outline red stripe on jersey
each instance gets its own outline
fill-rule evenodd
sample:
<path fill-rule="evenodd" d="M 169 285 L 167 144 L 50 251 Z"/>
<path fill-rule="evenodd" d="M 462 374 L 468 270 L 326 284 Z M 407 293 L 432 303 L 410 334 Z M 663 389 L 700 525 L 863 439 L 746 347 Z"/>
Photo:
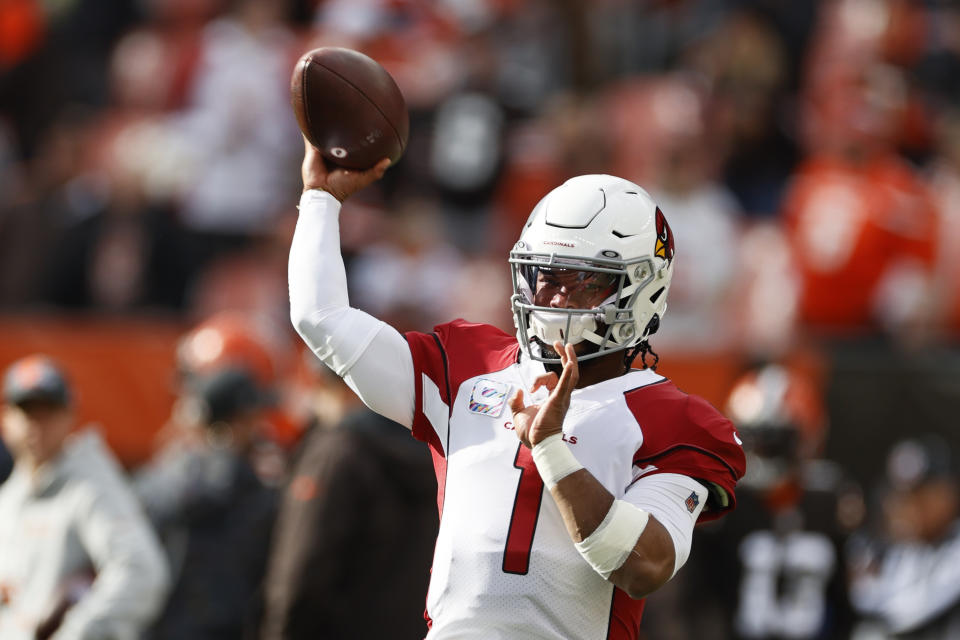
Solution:
<path fill-rule="evenodd" d="M 414 365 L 415 396 L 412 434 L 416 439 L 426 442 L 437 452 L 444 456 L 446 443 L 441 443 L 437 434 L 429 420 L 423 412 L 424 405 L 422 376 L 426 375 L 438 388 L 443 402 L 450 408 L 451 402 L 446 357 L 437 335 L 413 332 L 409 332 L 405 336 L 410 349 Z"/>
<path fill-rule="evenodd" d="M 636 640 L 640 633 L 640 624 L 646 600 L 644 599 L 634 600 L 621 589 L 614 587 L 611 605 L 610 619 L 608 626 L 607 640 Z"/>
<path fill-rule="evenodd" d="M 700 517 L 700 521 L 707 521 L 718 517 L 735 506 L 735 484 L 745 471 L 745 457 L 741 446 L 736 443 L 734 426 L 711 405 L 701 398 L 683 393 L 671 381 L 664 381 L 625 392 L 626 402 L 643 432 L 643 443 L 634 456 L 634 464 L 655 464 L 656 470 L 652 473 L 677 473 L 720 486 L 728 494 L 730 501 L 726 509 L 709 498 L 707 507 Z"/>
<path fill-rule="evenodd" d="M 438 514 L 442 514 L 445 489 L 446 467 L 445 454 L 447 443 L 441 441 L 433 426 L 423 411 L 424 406 L 423 391 L 423 375 L 427 376 L 438 388 L 443 402 L 449 407 L 451 404 L 445 355 L 436 335 L 411 332 L 405 335 L 414 361 L 414 379 L 415 385 L 414 416 L 411 432 L 416 439 L 426 442 L 430 446 L 438 487 Z"/>

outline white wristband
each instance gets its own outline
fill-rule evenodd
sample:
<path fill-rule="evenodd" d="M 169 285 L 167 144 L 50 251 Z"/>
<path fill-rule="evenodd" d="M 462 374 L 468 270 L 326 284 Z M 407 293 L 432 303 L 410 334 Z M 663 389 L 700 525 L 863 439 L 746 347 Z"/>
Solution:
<path fill-rule="evenodd" d="M 591 566 L 604 578 L 608 579 L 611 573 L 622 566 L 636 545 L 638 539 L 648 523 L 649 514 L 641 508 L 622 500 L 615 500 L 601 524 L 584 540 L 575 544 L 578 551 Z"/>
<path fill-rule="evenodd" d="M 542 478 L 548 489 L 552 489 L 561 479 L 583 468 L 566 444 L 562 439 L 562 434 L 554 434 L 533 446 L 531 451 L 534 462 Z"/>

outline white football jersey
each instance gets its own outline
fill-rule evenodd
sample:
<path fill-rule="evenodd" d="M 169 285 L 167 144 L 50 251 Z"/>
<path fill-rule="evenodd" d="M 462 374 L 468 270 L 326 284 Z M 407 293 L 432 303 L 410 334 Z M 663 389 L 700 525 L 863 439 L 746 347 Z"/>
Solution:
<path fill-rule="evenodd" d="M 540 363 L 519 359 L 516 338 L 491 327 L 458 321 L 437 327 L 434 334 L 411 333 L 406 336 L 414 361 L 416 398 L 413 434 L 430 445 L 437 473 L 440 523 L 427 602 L 430 640 L 457 638 L 539 638 L 550 639 L 637 638 L 643 606 L 596 573 L 578 553 L 527 449 L 515 435 L 507 399 L 519 388 L 525 391 L 527 404 L 543 401 L 547 393 L 528 394 L 535 378 L 545 371 Z M 574 391 L 564 425 L 564 439 L 577 459 L 615 498 L 631 500 L 630 486 L 645 473 L 671 472 L 696 478 L 724 497 L 700 518 L 716 517 L 732 505 L 734 483 L 744 470 L 732 425 L 706 402 L 678 391 L 668 380 L 650 370 L 635 370 L 625 375 Z"/>

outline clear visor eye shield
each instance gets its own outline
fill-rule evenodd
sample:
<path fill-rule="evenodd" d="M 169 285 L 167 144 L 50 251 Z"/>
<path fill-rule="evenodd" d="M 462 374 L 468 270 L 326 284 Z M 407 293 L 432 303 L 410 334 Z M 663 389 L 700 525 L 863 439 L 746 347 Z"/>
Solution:
<path fill-rule="evenodd" d="M 597 352 L 578 355 L 578 359 L 585 360 L 628 347 L 637 342 L 636 318 L 631 300 L 634 294 L 647 286 L 654 279 L 654 264 L 648 256 L 629 261 L 613 257 L 585 260 L 581 257 L 552 254 L 532 254 L 513 251 L 509 258 L 514 291 L 511 302 L 521 344 L 531 357 L 546 362 L 560 362 L 552 350 L 552 342 L 559 341 L 566 345 L 586 340 L 598 346 Z"/>

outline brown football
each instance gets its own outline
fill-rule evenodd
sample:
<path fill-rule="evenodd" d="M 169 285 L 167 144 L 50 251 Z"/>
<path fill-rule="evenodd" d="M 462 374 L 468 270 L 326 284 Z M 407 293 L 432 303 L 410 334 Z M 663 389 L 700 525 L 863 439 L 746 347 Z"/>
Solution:
<path fill-rule="evenodd" d="M 319 149 L 327 162 L 347 169 L 368 169 L 387 156 L 394 164 L 406 149 L 409 131 L 409 116 L 403 96 L 394 80 L 380 64 L 360 52 L 340 47 L 323 47 L 305 53 L 297 63 L 291 77 L 291 103 L 301 130 L 310 142 Z"/>

